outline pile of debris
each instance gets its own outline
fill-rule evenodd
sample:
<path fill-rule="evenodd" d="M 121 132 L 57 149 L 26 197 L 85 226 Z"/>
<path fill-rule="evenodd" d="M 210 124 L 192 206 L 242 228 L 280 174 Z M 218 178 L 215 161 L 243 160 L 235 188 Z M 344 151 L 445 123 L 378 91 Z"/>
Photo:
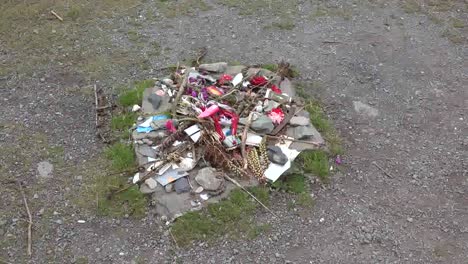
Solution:
<path fill-rule="evenodd" d="M 134 105 L 132 111 L 139 112 L 140 116 L 132 134 L 141 171 L 133 177 L 133 184 L 140 184 L 140 190 L 145 193 L 152 193 L 159 213 L 170 218 L 187 211 L 198 209 L 208 202 L 215 201 L 226 196 L 228 190 L 233 189 L 235 185 L 252 186 L 275 181 L 291 167 L 291 163 L 302 150 L 320 148 L 325 144 L 319 132 L 313 126 L 300 98 L 296 97 L 294 88 L 288 77 L 291 71 L 287 63 L 279 63 L 276 73 L 259 67 L 231 66 L 224 62 L 219 62 L 190 68 L 180 67 L 169 77 L 156 80 L 155 86 L 144 91 L 142 105 Z"/>

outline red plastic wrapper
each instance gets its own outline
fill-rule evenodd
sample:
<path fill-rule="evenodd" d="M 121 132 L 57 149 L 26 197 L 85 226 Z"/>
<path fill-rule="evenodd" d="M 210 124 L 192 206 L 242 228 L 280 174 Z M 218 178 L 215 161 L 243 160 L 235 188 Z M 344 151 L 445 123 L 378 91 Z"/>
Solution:
<path fill-rule="evenodd" d="M 263 86 L 267 84 L 268 82 L 268 81 L 265 77 L 261 76 L 254 76 L 250 81 L 251 84 L 255 86 Z"/>
<path fill-rule="evenodd" d="M 269 114 L 268 113 L 268 117 L 272 120 L 274 124 L 280 124 L 284 119 L 285 115 L 281 108 L 273 108 Z"/>
<path fill-rule="evenodd" d="M 277 86 L 273 84 L 271 88 L 272 91 L 277 94 L 282 94 L 282 92 Z"/>
<path fill-rule="evenodd" d="M 233 77 L 231 75 L 227 74 L 223 74 L 219 79 L 218 81 L 219 85 L 224 85 L 224 84 L 233 80 Z"/>

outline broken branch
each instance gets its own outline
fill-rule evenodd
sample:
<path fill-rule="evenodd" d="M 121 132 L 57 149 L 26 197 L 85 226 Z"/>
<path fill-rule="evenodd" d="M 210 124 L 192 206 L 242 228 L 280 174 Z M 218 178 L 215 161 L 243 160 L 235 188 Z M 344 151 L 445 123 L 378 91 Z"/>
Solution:
<path fill-rule="evenodd" d="M 27 212 L 28 218 L 28 238 L 27 253 L 30 257 L 32 254 L 32 226 L 33 224 L 32 217 L 27 200 L 24 192 L 23 187 L 21 182 L 19 182 L 19 186 L 20 192 L 22 196 L 23 201 Z"/>
<path fill-rule="evenodd" d="M 51 10 L 51 14 L 55 16 L 56 18 L 62 22 L 63 22 L 63 18 L 55 12 L 56 11 Z"/>

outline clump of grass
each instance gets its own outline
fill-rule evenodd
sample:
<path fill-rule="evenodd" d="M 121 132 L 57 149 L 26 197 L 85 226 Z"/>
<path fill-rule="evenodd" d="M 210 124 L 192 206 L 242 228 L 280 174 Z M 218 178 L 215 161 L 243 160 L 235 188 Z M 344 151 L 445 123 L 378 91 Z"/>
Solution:
<path fill-rule="evenodd" d="M 346 20 L 348 20 L 352 18 L 352 14 L 350 10 L 349 9 L 341 8 L 342 7 L 329 8 L 320 6 L 315 9 L 315 11 L 311 14 L 310 19 L 314 20 L 319 17 L 340 17 Z"/>
<path fill-rule="evenodd" d="M 453 43 L 456 44 L 460 44 L 464 42 L 465 40 L 461 33 L 456 30 L 454 30 L 446 29 L 442 34 L 443 37 L 445 37 Z"/>
<path fill-rule="evenodd" d="M 111 120 L 111 126 L 112 130 L 117 131 L 121 131 L 130 129 L 135 122 L 136 114 L 134 113 L 124 113 L 124 114 L 113 116 Z"/>
<path fill-rule="evenodd" d="M 291 19 L 282 19 L 282 20 L 275 22 L 272 23 L 272 27 L 282 30 L 291 30 L 295 28 L 295 24 L 293 20 Z"/>
<path fill-rule="evenodd" d="M 429 6 L 435 9 L 435 11 L 444 12 L 444 11 L 448 11 L 452 8 L 453 4 L 452 0 L 429 0 L 428 3 Z"/>
<path fill-rule="evenodd" d="M 328 158 L 329 160 L 328 154 L 321 150 L 312 150 L 310 151 L 305 151 L 300 154 L 299 159 L 303 166 L 304 172 L 312 173 L 320 178 L 324 182 L 328 182 L 329 170 L 329 163 Z"/>
<path fill-rule="evenodd" d="M 306 185 L 307 185 L 305 176 L 301 174 L 290 174 L 292 175 L 287 175 L 284 177 L 282 177 L 272 184 L 273 189 L 283 190 L 290 193 L 297 194 L 302 193 L 306 191 Z"/>
<path fill-rule="evenodd" d="M 155 83 L 154 80 L 145 80 L 136 83 L 133 89 L 122 92 L 119 97 L 119 104 L 125 107 L 132 106 L 136 104 L 141 104 L 143 96 L 143 93 L 146 88 L 153 87 Z"/>
<path fill-rule="evenodd" d="M 278 65 L 276 64 L 262 64 L 261 67 L 262 68 L 266 69 L 272 72 L 276 72 L 278 69 Z"/>
<path fill-rule="evenodd" d="M 136 185 L 123 192 L 108 197 L 109 192 L 117 190 L 113 186 L 120 186 L 120 188 L 123 188 L 122 179 L 116 178 L 121 176 L 116 177 L 112 177 L 108 179 L 106 185 L 100 186 L 108 191 L 106 192 L 100 192 L 98 200 L 98 211 L 101 215 L 112 216 L 122 216 L 127 215 L 135 217 L 140 217 L 144 216 L 146 207 L 147 201 L 143 193 L 142 194 Z"/>
<path fill-rule="evenodd" d="M 313 82 L 310 84 L 297 84 L 296 87 L 297 94 L 301 97 L 306 101 L 305 110 L 309 112 L 311 122 L 318 131 L 319 131 L 326 141 L 329 147 L 330 155 L 336 155 L 343 154 L 342 141 L 331 123 L 326 116 L 326 115 L 321 104 L 318 100 L 313 99 L 306 91 L 307 88 L 312 90 L 320 88 L 320 84 L 317 82 Z"/>
<path fill-rule="evenodd" d="M 315 202 L 314 200 L 309 193 L 304 192 L 299 194 L 296 203 L 299 205 L 306 208 L 311 208 L 314 206 Z"/>
<path fill-rule="evenodd" d="M 409 14 L 411 14 L 421 12 L 421 7 L 416 0 L 405 0 L 402 5 L 403 11 Z"/>
<path fill-rule="evenodd" d="M 130 170 L 134 168 L 136 164 L 135 154 L 133 148 L 129 145 L 122 143 L 116 143 L 106 149 L 105 152 L 106 157 L 111 161 L 112 168 L 117 171 Z"/>
<path fill-rule="evenodd" d="M 464 28 L 465 26 L 464 22 L 463 21 L 463 20 L 455 18 L 451 19 L 452 26 L 455 28 Z"/>
<path fill-rule="evenodd" d="M 259 206 L 246 193 L 239 189 L 231 191 L 228 199 L 223 200 L 216 204 L 212 204 L 201 211 L 187 213 L 177 219 L 171 229 L 172 232 L 179 245 L 186 246 L 192 242 L 198 240 L 212 241 L 222 236 L 227 235 L 235 238 L 244 235 L 250 238 L 257 237 L 260 233 L 269 229 L 269 225 L 256 225 L 252 219 L 255 209 Z M 257 198 L 264 202 L 268 202 L 268 189 L 259 187 L 257 188 L 251 188 L 250 191 L 255 194 Z"/>

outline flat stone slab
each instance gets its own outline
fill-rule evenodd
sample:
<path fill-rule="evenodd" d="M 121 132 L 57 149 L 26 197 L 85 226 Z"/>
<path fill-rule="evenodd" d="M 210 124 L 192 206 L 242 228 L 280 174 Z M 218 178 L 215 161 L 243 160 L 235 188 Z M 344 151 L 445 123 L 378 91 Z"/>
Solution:
<path fill-rule="evenodd" d="M 43 162 L 39 162 L 37 166 L 38 174 L 39 174 L 38 176 L 42 178 L 52 178 L 53 176 L 52 174 L 54 166 L 49 162 L 47 161 L 41 161 Z"/>

